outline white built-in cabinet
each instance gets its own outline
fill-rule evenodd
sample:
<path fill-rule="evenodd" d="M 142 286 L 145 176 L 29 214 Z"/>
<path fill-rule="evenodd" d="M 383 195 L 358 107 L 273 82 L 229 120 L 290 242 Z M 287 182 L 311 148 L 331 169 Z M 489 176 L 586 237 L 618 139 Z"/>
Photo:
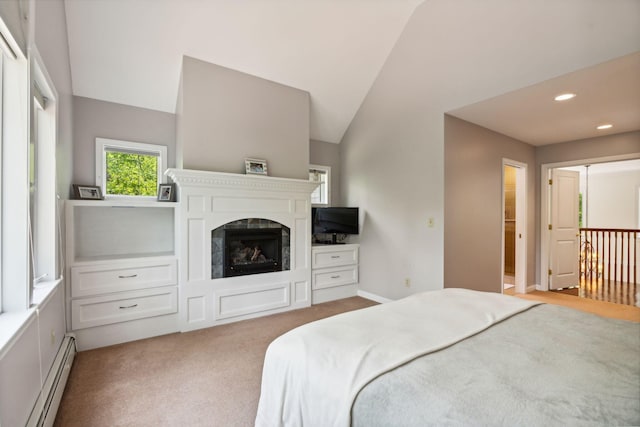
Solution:
<path fill-rule="evenodd" d="M 335 245 L 316 245 L 312 246 L 312 302 L 315 304 L 349 297 L 356 296 L 358 279 L 359 249 L 359 244 L 339 244 Z"/>
<path fill-rule="evenodd" d="M 112 200 L 106 201 L 82 200 L 71 200 L 66 202 L 66 237 L 67 307 L 67 328 L 75 333 L 80 350 L 104 346 L 178 331 L 178 262 L 176 244 L 177 203 L 168 202 Z"/>

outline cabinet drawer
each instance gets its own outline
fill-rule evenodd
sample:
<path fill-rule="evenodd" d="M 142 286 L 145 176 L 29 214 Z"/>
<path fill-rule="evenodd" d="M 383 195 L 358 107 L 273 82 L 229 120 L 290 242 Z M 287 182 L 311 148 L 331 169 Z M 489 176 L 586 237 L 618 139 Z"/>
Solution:
<path fill-rule="evenodd" d="M 100 264 L 71 267 L 71 293 L 73 298 L 97 295 L 114 292 L 126 291 L 177 284 L 177 261 L 170 258 L 159 260 L 141 260 L 133 262 L 120 262 L 109 264 Z"/>
<path fill-rule="evenodd" d="M 320 270 L 312 270 L 312 289 L 314 290 L 338 286 L 356 283 L 358 282 L 358 265 L 351 265 L 351 266 L 327 268 Z"/>
<path fill-rule="evenodd" d="M 106 296 L 78 299 L 71 301 L 72 311 L 72 329 L 74 330 L 115 323 L 177 312 L 177 286 L 172 286 L 119 293 Z"/>
<path fill-rule="evenodd" d="M 318 249 L 314 248 L 312 250 L 312 269 L 339 266 L 358 264 L 358 247 L 349 247 L 337 248 L 333 247 L 329 249 L 323 247 Z"/>

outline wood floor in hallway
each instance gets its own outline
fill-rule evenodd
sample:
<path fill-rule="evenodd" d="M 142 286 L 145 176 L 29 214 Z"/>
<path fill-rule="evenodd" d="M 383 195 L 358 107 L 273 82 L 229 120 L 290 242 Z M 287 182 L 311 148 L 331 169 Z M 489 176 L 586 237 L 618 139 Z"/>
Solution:
<path fill-rule="evenodd" d="M 582 279 L 579 287 L 570 288 L 553 292 L 558 292 L 577 296 L 598 301 L 608 302 L 625 305 L 635 306 L 637 302 L 637 294 L 638 288 L 637 284 L 631 283 L 611 282 L 595 279 L 591 280 L 587 279 Z"/>
<path fill-rule="evenodd" d="M 633 283 L 609 282 L 595 279 L 591 280 L 583 278 L 579 287 L 574 287 L 551 291 L 550 292 L 558 294 L 575 296 L 586 299 L 630 306 L 636 306 L 638 299 L 638 294 L 639 287 Z M 514 280 L 512 276 L 504 276 L 504 288 L 503 293 L 509 295 L 517 295 L 513 286 Z"/>

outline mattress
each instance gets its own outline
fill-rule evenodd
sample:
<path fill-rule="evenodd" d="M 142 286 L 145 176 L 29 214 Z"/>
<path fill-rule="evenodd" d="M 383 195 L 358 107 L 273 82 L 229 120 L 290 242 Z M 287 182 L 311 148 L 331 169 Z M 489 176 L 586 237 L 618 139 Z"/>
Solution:
<path fill-rule="evenodd" d="M 609 319 L 559 306 L 540 305 L 514 316 L 444 350 L 426 355 L 376 378 L 360 391 L 352 408 L 352 426 L 481 426 L 516 425 L 539 426 L 640 426 L 640 324 L 621 320 Z"/>
<path fill-rule="evenodd" d="M 447 290 L 418 294 L 403 300 L 329 318 L 293 330 L 272 342 L 266 355 L 260 402 L 256 422 L 256 426 L 346 426 L 503 425 L 640 425 L 640 324 L 603 318 L 562 307 L 532 304 L 513 297 L 466 290 Z"/>

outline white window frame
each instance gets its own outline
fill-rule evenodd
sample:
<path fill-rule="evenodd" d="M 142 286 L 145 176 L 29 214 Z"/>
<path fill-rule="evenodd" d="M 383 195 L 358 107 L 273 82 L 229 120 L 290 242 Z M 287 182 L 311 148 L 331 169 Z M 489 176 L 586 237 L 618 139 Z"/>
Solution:
<path fill-rule="evenodd" d="M 164 172 L 167 167 L 167 147 L 162 145 L 101 138 L 96 138 L 96 162 L 95 166 L 96 174 L 96 186 L 100 187 L 105 198 L 116 198 L 139 199 L 148 200 L 157 198 L 154 196 L 147 196 L 111 195 L 106 193 L 106 153 L 109 151 L 119 151 L 145 155 L 153 154 L 158 157 L 157 178 L 157 184 L 163 183 Z"/>
<path fill-rule="evenodd" d="M 56 170 L 57 116 L 57 92 L 40 56 L 38 50 L 31 46 L 30 51 L 31 83 L 31 101 L 30 140 L 35 144 L 36 158 L 34 175 L 36 179 L 33 200 L 35 204 L 35 209 L 29 209 L 30 215 L 29 222 L 31 251 L 30 268 L 31 281 L 30 296 L 31 303 L 38 303 L 41 296 L 35 296 L 35 291 L 40 287 L 46 287 L 57 279 L 63 273 L 57 270 L 59 257 L 63 256 L 56 251 L 60 245 L 58 229 Z"/>
<path fill-rule="evenodd" d="M 314 203 L 311 205 L 321 207 L 331 206 L 331 167 L 329 166 L 310 164 L 309 169 L 310 174 L 313 170 L 323 171 L 326 175 L 326 203 Z"/>
<path fill-rule="evenodd" d="M 1 189 L 2 205 L 2 254 L 1 288 L 2 296 L 2 312 L 18 313 L 25 312 L 30 306 L 28 225 L 27 217 L 29 210 L 28 161 L 29 139 L 29 62 L 18 47 L 4 23 L 0 17 L 0 32 L 7 43 L 0 43 L 0 48 L 5 54 L 2 70 L 3 87 L 2 96 L 3 109 L 2 114 L 2 176 L 11 178 L 3 180 Z"/>

